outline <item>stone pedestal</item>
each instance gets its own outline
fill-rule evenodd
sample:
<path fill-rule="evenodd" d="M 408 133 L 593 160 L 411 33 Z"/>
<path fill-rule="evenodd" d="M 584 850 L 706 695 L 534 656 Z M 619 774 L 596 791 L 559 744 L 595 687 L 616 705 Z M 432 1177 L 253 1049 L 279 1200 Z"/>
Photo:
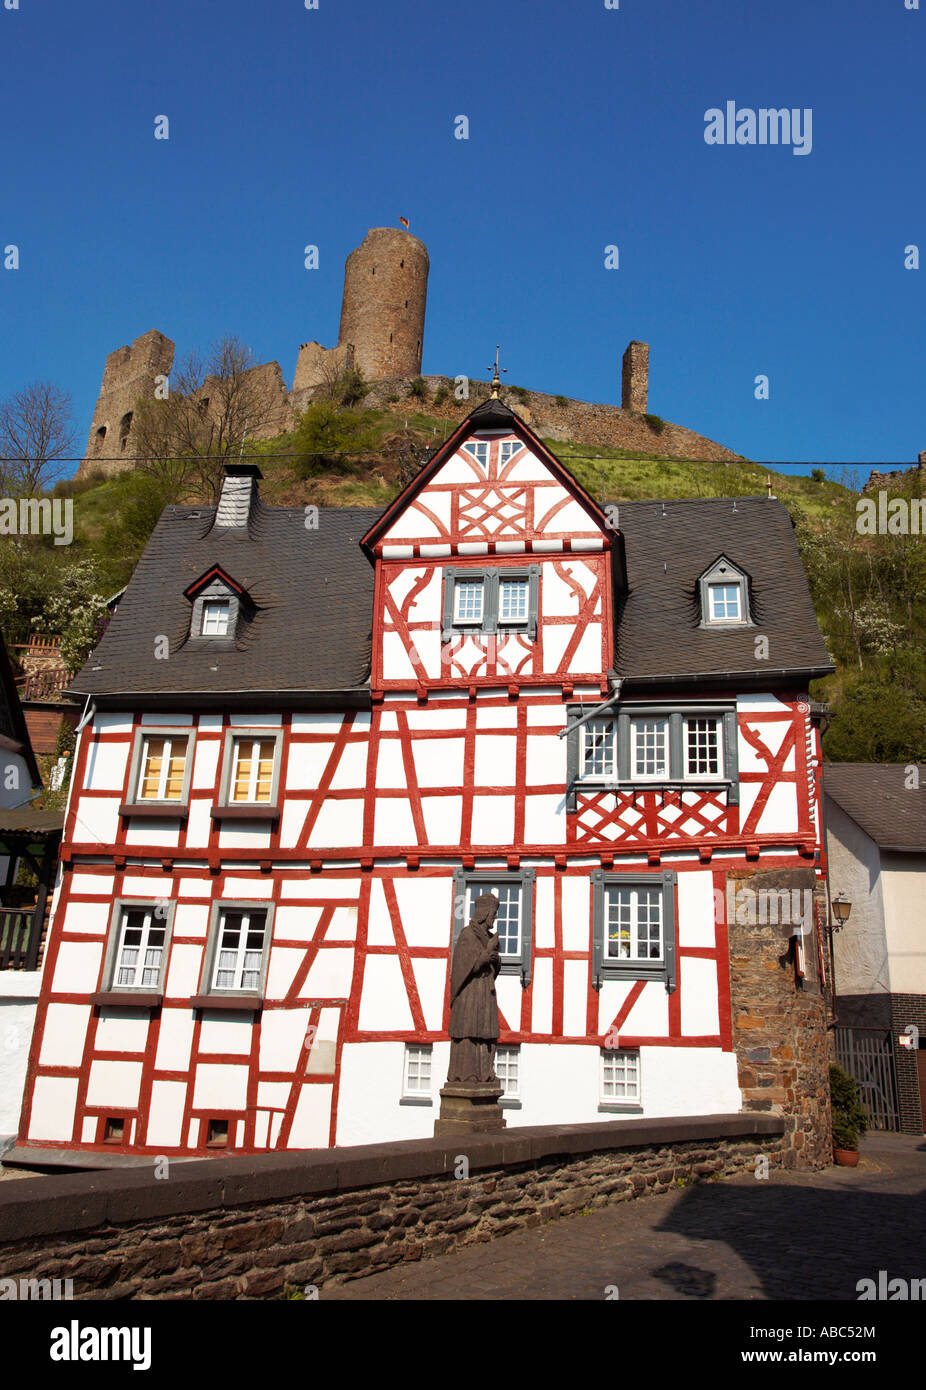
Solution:
<path fill-rule="evenodd" d="M 439 1117 L 434 1126 L 435 1137 L 445 1135 L 483 1133 L 499 1131 L 506 1127 L 505 1115 L 499 1104 L 503 1089 L 499 1083 L 448 1083 L 440 1089 L 441 1104 Z"/>

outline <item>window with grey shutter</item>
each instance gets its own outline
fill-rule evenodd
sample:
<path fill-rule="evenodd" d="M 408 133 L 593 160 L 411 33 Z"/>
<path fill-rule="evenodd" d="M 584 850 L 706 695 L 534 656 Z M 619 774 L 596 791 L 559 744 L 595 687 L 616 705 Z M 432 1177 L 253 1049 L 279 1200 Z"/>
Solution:
<path fill-rule="evenodd" d="M 445 567 L 443 571 L 444 585 L 442 607 L 441 640 L 447 642 L 467 632 L 490 636 L 497 633 L 522 632 L 531 640 L 536 640 L 538 632 L 540 565 L 531 565 L 523 568 L 485 569 Z M 474 604 L 459 597 L 465 585 L 481 585 L 481 605 L 477 618 Z M 516 592 L 516 586 L 523 586 L 523 596 Z"/>
<path fill-rule="evenodd" d="M 454 947 L 463 927 L 470 919 L 475 901 L 481 893 L 491 893 L 499 899 L 499 908 L 493 928 L 500 940 L 501 974 L 518 974 L 524 988 L 530 983 L 532 971 L 533 943 L 533 888 L 536 872 L 532 869 L 513 871 L 468 871 L 461 868 L 455 871 L 452 934 L 452 942 Z"/>
<path fill-rule="evenodd" d="M 602 720 L 616 720 L 616 751 L 614 776 L 602 774 L 601 767 L 588 772 L 588 759 L 583 757 L 586 724 L 570 729 L 567 735 L 567 811 L 577 810 L 577 789 L 617 790 L 622 787 L 644 789 L 725 787 L 731 804 L 739 802 L 736 708 L 721 705 L 675 706 L 655 705 L 623 705 L 603 713 Z M 567 706 L 567 720 L 570 725 L 590 710 L 590 706 L 572 705 Z"/>
<path fill-rule="evenodd" d="M 597 991 L 606 979 L 663 980 L 669 993 L 674 991 L 677 982 L 675 891 L 677 873 L 673 871 L 649 874 L 625 874 L 595 870 L 592 874 L 593 910 L 592 984 Z"/>

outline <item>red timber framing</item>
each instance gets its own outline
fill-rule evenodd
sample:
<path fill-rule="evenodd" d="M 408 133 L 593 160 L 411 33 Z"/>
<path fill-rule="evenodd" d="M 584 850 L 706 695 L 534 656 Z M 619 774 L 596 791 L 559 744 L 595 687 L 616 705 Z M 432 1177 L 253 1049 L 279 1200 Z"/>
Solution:
<path fill-rule="evenodd" d="M 740 803 L 728 804 L 724 788 L 581 790 L 576 811 L 566 811 L 566 705 L 607 697 L 614 652 L 615 586 L 624 582 L 616 534 L 568 472 L 518 422 L 487 435 L 484 466 L 460 451 L 478 423 L 469 421 L 363 540 L 376 569 L 369 709 L 260 715 L 229 697 L 225 713 L 156 715 L 142 708 L 97 715 L 80 736 L 62 847 L 62 869 L 31 1051 L 20 1138 L 29 1144 L 150 1154 L 216 1154 L 207 1141 L 210 1121 L 228 1122 L 228 1150 L 253 1151 L 345 1143 L 343 1125 L 380 1082 L 357 1091 L 357 1045 L 446 1043 L 454 871 L 533 872 L 532 970 L 526 984 L 516 974 L 498 977 L 503 1046 L 585 1049 L 592 1067 L 605 1047 L 726 1055 L 735 1078 L 726 920 L 690 929 L 694 891 L 716 904 L 734 870 L 819 863 L 818 738 L 800 689 L 780 689 L 737 700 Z M 641 978 L 594 983 L 591 965 L 595 927 L 591 874 L 598 870 L 676 876 L 677 988 Z M 216 903 L 262 902 L 273 909 L 271 947 L 259 1006 L 232 1017 L 198 1005 Z M 456 634 L 442 641 L 443 570 L 522 570 L 539 566 L 537 637 Z M 160 1003 L 92 1004 L 105 987 L 106 954 L 116 901 L 173 905 Z M 194 734 L 192 778 L 182 817 L 133 815 L 138 740 L 166 727 Z M 248 822 L 213 816 L 227 782 L 228 735 L 238 728 L 275 738 L 278 763 L 278 814 Z M 401 1138 L 415 1111 L 398 1112 L 399 1076 L 395 1077 L 397 1127 L 377 1137 Z M 111 1118 L 126 1125 L 121 1145 L 103 1142 Z M 67 1130 L 53 1133 L 56 1096 Z M 706 681 L 697 698 L 718 698 Z"/>

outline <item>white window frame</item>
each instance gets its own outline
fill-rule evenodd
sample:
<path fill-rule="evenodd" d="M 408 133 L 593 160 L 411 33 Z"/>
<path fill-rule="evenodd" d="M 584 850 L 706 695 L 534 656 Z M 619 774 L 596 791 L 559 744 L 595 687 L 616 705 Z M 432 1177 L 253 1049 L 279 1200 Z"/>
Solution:
<path fill-rule="evenodd" d="M 495 1072 L 503 1086 L 503 1093 L 500 1099 L 502 1104 L 521 1103 L 521 1047 L 515 1043 L 496 1046 L 495 1063 Z M 510 1089 L 512 1063 L 514 1071 L 514 1088 Z M 499 1070 L 500 1063 L 505 1074 L 504 1081 Z"/>
<path fill-rule="evenodd" d="M 269 924 L 267 908 L 229 904 L 222 904 L 217 920 L 215 946 L 210 968 L 209 993 L 253 995 L 261 992 L 263 983 L 263 968 L 267 953 Z M 256 986 L 245 986 L 242 979 L 247 969 L 249 974 L 254 972 L 255 966 L 245 967 L 245 959 L 248 954 L 254 954 L 254 948 L 247 948 L 247 934 L 252 930 L 251 918 L 258 915 L 263 917 L 262 937 L 256 974 L 258 978 Z M 224 948 L 222 943 L 227 916 L 231 914 L 240 914 L 242 918 L 238 948 Z M 218 984 L 218 973 L 227 971 L 228 967 L 221 964 L 223 950 L 235 950 L 236 958 L 233 972 L 236 983 L 230 984 Z"/>
<path fill-rule="evenodd" d="M 631 883 L 626 884 L 612 883 L 605 884 L 604 895 L 605 919 L 603 925 L 604 936 L 603 941 L 605 962 L 610 965 L 617 964 L 631 966 L 638 964 L 654 966 L 665 965 L 665 938 L 666 932 L 664 891 L 660 881 L 652 884 Z M 611 894 L 628 894 L 631 917 L 630 924 L 630 942 L 632 953 L 627 956 L 614 954 L 610 951 L 609 920 Z M 660 952 L 658 956 L 643 955 L 639 954 L 640 940 L 639 896 L 641 892 L 655 895 L 659 908 L 659 938 Z"/>
<path fill-rule="evenodd" d="M 590 719 L 577 730 L 579 737 L 579 777 L 586 782 L 600 781 L 607 783 L 617 782 L 617 722 L 614 716 L 605 715 L 599 718 Z M 610 724 L 610 734 L 605 754 L 606 771 L 590 770 L 588 766 L 589 758 L 589 749 L 588 744 L 597 731 Z"/>
<path fill-rule="evenodd" d="M 201 636 L 229 636 L 231 617 L 231 600 L 211 597 L 203 600 L 202 609 L 202 615 Z M 221 626 L 214 626 L 212 620 L 220 616 L 224 620 Z"/>
<path fill-rule="evenodd" d="M 525 446 L 521 440 L 504 440 L 499 443 L 499 466 L 502 467 L 508 464 L 514 455 L 518 453 Z"/>
<path fill-rule="evenodd" d="M 722 782 L 726 780 L 723 720 L 722 716 L 709 714 L 693 715 L 683 716 L 682 738 L 683 746 L 682 750 L 684 781 L 696 784 L 715 782 Z M 692 771 L 690 764 L 689 729 L 692 724 L 709 721 L 713 724 L 718 770 L 714 772 L 704 772 Z"/>
<path fill-rule="evenodd" d="M 630 731 L 631 781 L 636 782 L 664 782 L 670 779 L 671 754 L 670 737 L 670 722 L 668 716 L 656 714 L 652 716 L 640 715 L 631 718 Z M 643 724 L 654 724 L 661 725 L 663 734 L 664 770 L 651 772 L 640 771 L 638 762 L 637 727 Z"/>
<path fill-rule="evenodd" d="M 603 1108 L 621 1109 L 626 1108 L 636 1110 L 642 1105 L 642 1082 L 640 1053 L 638 1049 L 602 1049 L 600 1055 L 599 1078 L 599 1105 Z M 632 1084 L 636 1087 L 634 1093 L 619 1096 L 606 1094 L 607 1084 L 614 1086 L 623 1084 L 625 1088 Z M 616 1069 L 623 1062 L 622 1075 L 618 1075 Z M 632 1075 L 629 1065 L 632 1061 L 633 1065 Z"/>
<path fill-rule="evenodd" d="M 719 580 L 708 583 L 709 607 L 709 622 L 714 623 L 733 623 L 740 624 L 742 620 L 743 604 L 742 581 L 738 580 Z M 729 598 L 718 599 L 717 590 L 728 590 L 736 596 L 736 614 L 718 613 L 718 602 L 723 604 L 725 608 L 731 603 Z"/>
<path fill-rule="evenodd" d="M 252 807 L 256 810 L 271 810 L 278 806 L 280 772 L 282 757 L 282 730 L 278 727 L 251 727 L 233 726 L 226 730 L 223 752 L 223 771 L 220 807 L 224 810 Z M 259 743 L 272 742 L 274 747 L 269 801 L 233 800 L 238 755 L 237 750 L 241 742 Z M 256 786 L 256 763 L 253 759 L 249 792 Z"/>
<path fill-rule="evenodd" d="M 168 941 L 168 923 L 166 919 L 155 917 L 156 908 L 145 905 L 131 906 L 124 903 L 120 914 L 112 983 L 114 989 L 149 991 L 158 991 L 163 974 L 164 964 Z M 128 931 L 136 929 L 131 920 L 132 915 L 137 913 L 143 914 L 141 943 L 136 947 L 127 947 L 125 938 Z M 159 948 L 150 945 L 150 935 L 152 931 L 162 931 L 165 937 Z M 124 962 L 124 955 L 127 950 L 137 951 L 138 957 L 136 964 L 131 966 Z M 148 951 L 158 950 L 158 960 L 155 968 L 147 963 Z M 119 975 L 125 970 L 132 970 L 134 977 L 131 981 L 120 980 Z M 145 981 L 142 977 L 154 968 L 156 972 L 154 981 Z"/>
<path fill-rule="evenodd" d="M 727 629 L 754 626 L 750 611 L 748 575 L 725 556 L 721 555 L 699 578 L 701 617 L 700 627 L 708 629 Z M 717 616 L 715 590 L 719 587 L 737 590 L 737 616 Z"/>
<path fill-rule="evenodd" d="M 508 628 L 526 628 L 529 622 L 531 610 L 530 593 L 530 580 L 528 576 L 518 574 L 511 576 L 506 576 L 502 570 L 499 575 L 498 626 Z M 503 591 L 506 584 L 519 586 L 520 591 L 524 597 L 524 617 L 505 617 L 503 611 Z"/>
<path fill-rule="evenodd" d="M 467 454 L 483 468 L 488 469 L 490 444 L 485 440 L 468 440 L 463 446 L 463 451 Z"/>
<path fill-rule="evenodd" d="M 160 804 L 179 807 L 187 804 L 193 737 L 193 729 L 179 730 L 161 730 L 152 728 L 140 730 L 139 754 L 136 766 L 133 804 L 141 806 Z M 164 750 L 158 784 L 158 795 L 154 797 L 143 797 L 142 793 L 150 743 L 156 739 L 164 742 Z M 174 742 L 184 740 L 186 747 L 180 796 L 168 798 L 164 795 Z"/>
<path fill-rule="evenodd" d="M 262 1000 L 263 998 L 274 925 L 275 905 L 269 900 L 241 900 L 230 899 L 212 901 L 207 942 L 201 977 L 200 996 L 247 1000 Z M 256 989 L 233 988 L 214 984 L 218 974 L 222 939 L 226 916 L 231 913 L 240 913 L 248 918 L 248 926 L 242 929 L 246 932 L 250 927 L 250 916 L 259 913 L 264 916 L 264 934 L 258 985 Z M 199 1003 L 196 1007 L 209 1007 Z"/>
<path fill-rule="evenodd" d="M 433 1104 L 434 1061 L 432 1044 L 406 1043 L 404 1049 L 401 1100 L 407 1103 L 420 1104 Z M 428 1065 L 427 1087 L 413 1085 L 413 1080 L 422 1081 L 421 1069 L 423 1061 Z M 417 1075 L 413 1077 L 413 1065 Z"/>
<path fill-rule="evenodd" d="M 453 622 L 455 626 L 481 628 L 484 620 L 486 603 L 486 588 L 485 581 L 481 574 L 470 578 L 463 576 L 459 577 L 455 583 L 453 599 Z M 480 600 L 478 616 L 460 617 L 460 600 L 465 592 L 477 587 L 479 590 Z"/>

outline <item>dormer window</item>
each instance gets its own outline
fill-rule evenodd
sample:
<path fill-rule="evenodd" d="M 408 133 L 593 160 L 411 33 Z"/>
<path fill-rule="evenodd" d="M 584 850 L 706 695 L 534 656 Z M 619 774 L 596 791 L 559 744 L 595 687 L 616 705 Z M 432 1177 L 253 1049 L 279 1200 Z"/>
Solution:
<path fill-rule="evenodd" d="M 747 575 L 724 556 L 720 557 L 700 578 L 701 627 L 730 627 L 751 625 Z"/>
<path fill-rule="evenodd" d="M 242 614 L 249 615 L 253 610 L 247 595 L 221 568 L 215 566 L 185 591 L 185 596 L 192 604 L 190 635 L 191 641 L 220 642 L 231 645 L 238 634 L 239 621 Z"/>
<path fill-rule="evenodd" d="M 202 607 L 202 626 L 201 631 L 203 636 L 226 636 L 229 630 L 230 610 L 230 600 L 204 600 Z"/>

